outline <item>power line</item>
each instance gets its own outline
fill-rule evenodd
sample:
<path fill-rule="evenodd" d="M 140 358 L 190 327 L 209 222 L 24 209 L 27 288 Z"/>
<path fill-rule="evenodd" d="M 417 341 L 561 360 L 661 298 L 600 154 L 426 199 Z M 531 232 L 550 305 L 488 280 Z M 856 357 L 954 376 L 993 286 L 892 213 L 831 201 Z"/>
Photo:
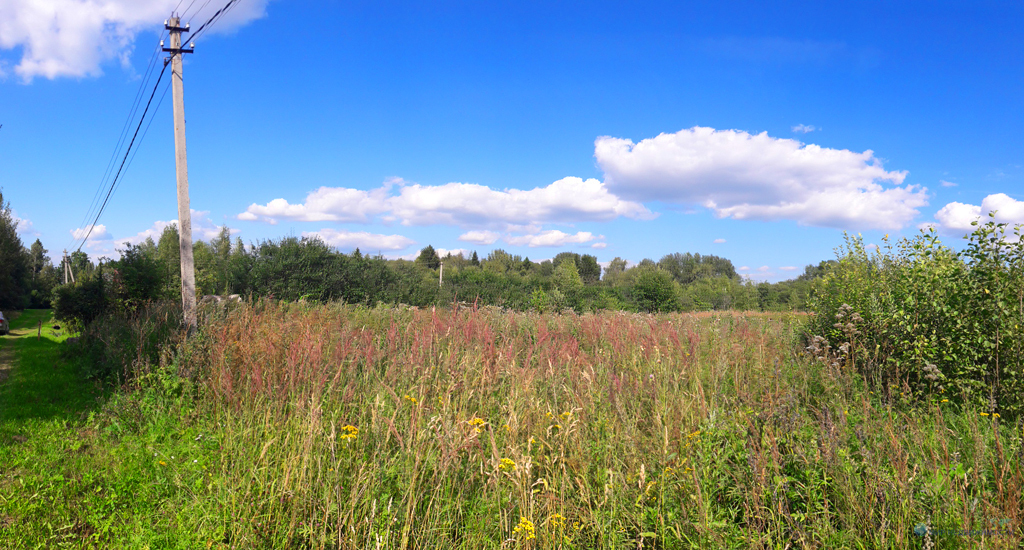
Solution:
<path fill-rule="evenodd" d="M 185 16 L 196 2 L 196 0 L 192 0 L 186 9 L 180 14 L 179 18 L 184 18 Z M 185 0 L 181 0 L 181 2 L 179 2 L 179 7 L 181 3 Z M 201 10 L 203 8 L 200 8 L 200 12 Z M 177 8 L 175 8 L 176 12 Z"/>
<path fill-rule="evenodd" d="M 160 48 L 157 46 L 154 50 L 140 83 L 135 97 L 130 108 L 115 146 L 113 150 L 105 170 L 88 208 L 78 227 L 84 227 L 85 222 L 89 219 L 97 206 L 106 182 L 112 171 L 117 157 L 127 137 L 127 133 L 144 96 L 144 90 L 150 81 Z M 73 239 L 68 244 L 69 249 L 77 239 Z"/>
<path fill-rule="evenodd" d="M 170 88 L 170 83 L 167 83 L 164 88 L 161 98 L 154 110 L 154 116 L 150 117 L 149 121 L 139 140 L 140 143 L 143 142 L 155 118 L 156 113 L 158 113 L 167 94 Z M 129 169 L 133 162 L 136 155 L 138 154 L 139 148 L 135 148 L 125 168 L 125 172 Z M 114 191 L 115 193 L 121 182 L 119 181 L 115 184 Z"/>
<path fill-rule="evenodd" d="M 153 99 L 168 65 L 164 64 L 159 76 L 140 119 L 138 125 L 125 153 L 124 157 L 111 185 L 87 233 L 76 251 L 80 251 L 82 247 L 87 241 L 104 210 L 111 196 L 120 176 L 140 130 Z"/>
<path fill-rule="evenodd" d="M 193 41 L 202 33 L 205 28 L 209 25 L 216 19 L 224 13 L 234 4 L 239 0 L 229 0 L 227 4 L 226 4 L 221 8 L 208 20 L 196 31 L 191 34 L 189 41 Z"/>

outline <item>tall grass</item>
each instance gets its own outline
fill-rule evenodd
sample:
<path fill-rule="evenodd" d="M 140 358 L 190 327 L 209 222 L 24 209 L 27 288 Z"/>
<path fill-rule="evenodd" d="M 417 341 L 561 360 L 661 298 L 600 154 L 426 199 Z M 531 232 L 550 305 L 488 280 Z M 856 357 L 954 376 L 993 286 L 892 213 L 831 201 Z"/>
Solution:
<path fill-rule="evenodd" d="M 855 371 L 805 356 L 800 339 L 803 317 L 758 314 L 644 315 L 632 314 L 544 315 L 484 309 L 426 310 L 264 303 L 207 311 L 201 332 L 186 345 L 169 368 L 196 383 L 194 410 L 181 418 L 207 428 L 217 456 L 210 468 L 177 480 L 193 499 L 184 522 L 193 524 L 197 539 L 239 548 L 329 548 L 866 547 L 918 548 L 925 542 L 950 547 L 1017 547 L 1022 539 L 1022 430 L 940 397 L 874 396 Z"/>

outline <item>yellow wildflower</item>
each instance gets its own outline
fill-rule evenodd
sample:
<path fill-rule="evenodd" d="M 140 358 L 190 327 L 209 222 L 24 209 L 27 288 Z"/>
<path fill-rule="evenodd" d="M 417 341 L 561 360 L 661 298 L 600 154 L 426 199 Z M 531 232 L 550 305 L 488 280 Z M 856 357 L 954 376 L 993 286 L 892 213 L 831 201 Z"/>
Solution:
<path fill-rule="evenodd" d="M 356 426 L 348 425 L 341 428 L 341 433 L 339 437 L 343 440 L 354 440 L 358 436 L 359 430 Z"/>
<path fill-rule="evenodd" d="M 166 466 L 167 464 L 167 463 L 163 461 L 159 461 L 159 464 L 162 466 Z"/>
<path fill-rule="evenodd" d="M 405 394 L 403 398 L 404 400 L 408 401 L 414 406 L 418 404 L 418 400 L 415 398 L 407 394 Z"/>
<path fill-rule="evenodd" d="M 948 399 L 943 399 L 939 402 L 941 403 L 945 403 L 949 401 Z"/>
<path fill-rule="evenodd" d="M 513 533 L 524 540 L 531 540 L 536 538 L 535 529 L 533 522 L 524 517 L 521 517 L 519 523 L 515 526 Z"/>
<path fill-rule="evenodd" d="M 981 412 L 980 415 L 985 417 L 989 416 L 989 413 L 983 412 Z"/>
<path fill-rule="evenodd" d="M 516 469 L 516 463 L 512 460 L 508 458 L 502 458 L 498 466 L 499 470 L 506 472 L 514 472 Z"/>
<path fill-rule="evenodd" d="M 473 426 L 476 433 L 481 433 L 482 429 L 487 423 L 486 421 L 477 417 L 475 417 L 467 422 L 472 426 Z"/>
<path fill-rule="evenodd" d="M 547 519 L 549 526 L 555 528 L 560 529 L 565 527 L 566 521 L 565 517 L 557 513 L 556 513 L 551 516 Z"/>

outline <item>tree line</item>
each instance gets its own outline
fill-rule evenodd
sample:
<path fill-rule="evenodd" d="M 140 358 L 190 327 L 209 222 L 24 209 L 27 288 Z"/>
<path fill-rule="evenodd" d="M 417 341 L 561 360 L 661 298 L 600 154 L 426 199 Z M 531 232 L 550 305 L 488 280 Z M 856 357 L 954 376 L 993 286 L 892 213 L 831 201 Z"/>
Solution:
<path fill-rule="evenodd" d="M 812 280 L 820 276 L 827 264 L 808 266 L 803 274 L 793 280 L 776 283 L 755 283 L 740 277 L 730 259 L 693 253 L 670 253 L 659 260 L 645 259 L 633 266 L 618 257 L 602 268 L 594 255 L 563 252 L 539 263 L 497 248 L 481 259 L 477 253 L 440 256 L 432 246 L 424 247 L 413 261 L 337 251 L 319 239 L 288 237 L 246 245 L 224 226 L 215 238 L 193 244 L 198 295 L 238 295 L 246 297 L 272 297 L 283 300 L 336 301 L 371 305 L 382 303 L 428 306 L 463 302 L 542 312 L 568 310 L 581 312 L 605 309 L 648 312 L 693 311 L 732 309 L 773 311 L 805 309 Z M 108 310 L 132 312 L 148 302 L 180 299 L 179 235 L 176 225 L 167 226 L 156 241 L 151 238 L 120 250 L 120 260 L 92 262 L 85 252 L 74 252 L 54 266 L 38 238 L 28 249 L 20 243 L 10 209 L 0 196 L 3 212 L 0 221 L 0 308 L 54 307 L 61 317 L 86 322 Z M 62 284 L 65 260 L 76 276 L 76 284 Z"/>

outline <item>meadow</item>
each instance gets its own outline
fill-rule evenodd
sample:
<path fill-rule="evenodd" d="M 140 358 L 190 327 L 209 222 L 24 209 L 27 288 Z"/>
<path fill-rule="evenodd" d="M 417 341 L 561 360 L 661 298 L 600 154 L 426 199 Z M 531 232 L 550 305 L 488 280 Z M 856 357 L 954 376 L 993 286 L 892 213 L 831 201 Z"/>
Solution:
<path fill-rule="evenodd" d="M 809 315 L 756 313 L 644 314 L 619 312 L 544 314 L 485 308 L 402 308 L 263 301 L 204 309 L 200 330 L 187 340 L 175 328 L 179 320 L 170 309 L 152 308 L 130 320 L 111 318 L 96 322 L 77 344 L 47 345 L 45 362 L 37 349 L 15 348 L 21 359 L 0 392 L 0 547 L 20 548 L 1019 548 L 1024 536 L 1021 421 L 992 415 L 949 391 L 922 392 L 909 386 L 876 388 L 838 354 L 826 358 L 807 350 Z M 122 381 L 113 393 L 83 381 L 61 381 L 75 404 L 71 414 L 20 415 L 25 386 L 43 374 L 77 372 L 86 356 Z M 150 336 L 166 332 L 162 345 Z"/>

